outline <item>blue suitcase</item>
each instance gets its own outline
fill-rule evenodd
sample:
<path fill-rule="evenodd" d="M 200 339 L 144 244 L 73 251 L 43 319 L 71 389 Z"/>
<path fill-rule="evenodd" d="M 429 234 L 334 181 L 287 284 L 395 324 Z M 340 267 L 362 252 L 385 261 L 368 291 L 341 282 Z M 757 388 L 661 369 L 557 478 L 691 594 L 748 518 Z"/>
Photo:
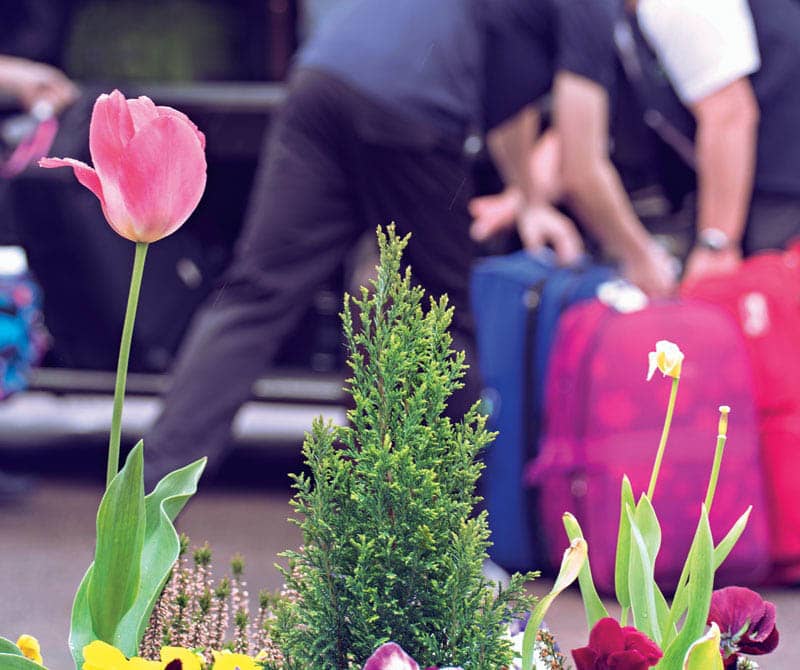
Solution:
<path fill-rule="evenodd" d="M 536 453 L 541 419 L 541 403 L 548 359 L 559 316 L 565 308 L 578 301 L 595 297 L 599 284 L 617 277 L 612 268 L 594 264 L 587 260 L 571 267 L 559 267 L 548 249 L 534 255 L 524 250 L 503 256 L 490 256 L 476 262 L 471 278 L 471 301 L 475 317 L 478 363 L 483 381 L 483 398 L 491 429 L 500 433 L 484 455 L 485 467 L 481 482 L 485 505 L 488 512 L 493 544 L 489 551 L 492 560 L 509 570 L 537 569 L 546 563 L 536 530 L 535 500 L 530 490 L 522 485 L 523 466 Z"/>

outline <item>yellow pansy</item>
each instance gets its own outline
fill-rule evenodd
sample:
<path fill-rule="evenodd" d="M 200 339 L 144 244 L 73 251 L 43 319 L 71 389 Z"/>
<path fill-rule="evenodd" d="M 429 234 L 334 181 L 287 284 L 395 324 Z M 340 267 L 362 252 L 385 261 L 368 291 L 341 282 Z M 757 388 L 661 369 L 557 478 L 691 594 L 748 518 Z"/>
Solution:
<path fill-rule="evenodd" d="M 198 655 L 197 653 L 181 647 L 162 647 L 160 653 L 161 660 L 164 667 L 176 659 L 181 661 L 181 666 L 182 670 L 201 670 L 203 662 L 202 656 Z"/>
<path fill-rule="evenodd" d="M 111 645 L 101 641 L 97 640 L 83 647 L 84 662 L 81 670 L 130 670 L 129 662 L 122 652 Z"/>
<path fill-rule="evenodd" d="M 126 670 L 163 670 L 165 665 L 163 662 L 148 660 L 138 657 L 133 657 L 127 662 Z"/>
<path fill-rule="evenodd" d="M 246 655 L 227 652 L 219 653 L 214 650 L 213 655 L 214 659 L 213 670 L 261 670 L 254 659 Z"/>
<path fill-rule="evenodd" d="M 25 657 L 41 665 L 44 663 L 41 654 L 39 641 L 34 637 L 29 635 L 21 635 L 15 643 Z"/>
<path fill-rule="evenodd" d="M 647 376 L 648 381 L 651 379 L 657 369 L 661 371 L 663 375 L 672 377 L 676 379 L 680 377 L 684 355 L 676 344 L 665 340 L 661 340 L 656 343 L 656 352 L 649 352 L 649 364 Z"/>

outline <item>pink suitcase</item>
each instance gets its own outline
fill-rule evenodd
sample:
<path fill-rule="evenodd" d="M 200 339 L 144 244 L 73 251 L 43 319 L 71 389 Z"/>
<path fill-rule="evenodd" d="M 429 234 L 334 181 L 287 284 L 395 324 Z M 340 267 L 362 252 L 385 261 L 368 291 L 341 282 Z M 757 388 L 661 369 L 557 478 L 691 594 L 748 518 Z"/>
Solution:
<path fill-rule="evenodd" d="M 738 544 L 717 573 L 717 584 L 754 584 L 764 578 L 769 566 L 768 532 L 751 372 L 742 336 L 732 318 L 715 305 L 688 301 L 655 303 L 637 312 L 619 313 L 596 300 L 574 306 L 563 314 L 553 349 L 545 398 L 545 433 L 539 456 L 526 466 L 526 483 L 539 489 L 541 523 L 552 565 L 556 567 L 568 542 L 560 519 L 566 510 L 576 515 L 587 539 L 592 570 L 598 590 L 613 593 L 615 556 L 622 475 L 630 477 L 636 498 L 646 490 L 665 415 L 671 382 L 658 374 L 649 382 L 645 381 L 648 354 L 662 338 L 676 343 L 686 355 L 670 434 L 653 502 L 662 526 L 662 543 L 656 565 L 656 578 L 666 591 L 674 588 L 691 543 L 712 464 L 717 434 L 718 405 L 731 405 L 729 436 L 710 520 L 716 542 L 720 540 L 750 504 L 754 506 L 748 526 Z"/>

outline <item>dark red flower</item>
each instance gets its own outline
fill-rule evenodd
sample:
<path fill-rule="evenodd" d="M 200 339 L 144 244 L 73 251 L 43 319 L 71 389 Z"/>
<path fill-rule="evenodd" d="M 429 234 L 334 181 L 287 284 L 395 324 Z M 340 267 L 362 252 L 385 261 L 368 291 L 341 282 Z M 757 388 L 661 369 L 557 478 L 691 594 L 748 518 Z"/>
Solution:
<path fill-rule="evenodd" d="M 657 664 L 663 654 L 660 648 L 644 634 L 633 627 L 621 627 L 614 618 L 607 617 L 598 621 L 590 633 L 588 646 L 571 651 L 577 670 L 645 670 Z"/>
<path fill-rule="evenodd" d="M 721 632 L 721 650 L 726 667 L 735 667 L 738 654 L 758 655 L 770 653 L 778 646 L 779 634 L 775 626 L 776 618 L 776 611 L 773 603 L 763 600 L 759 594 L 747 588 L 733 586 L 713 591 L 707 623 L 716 622 Z"/>

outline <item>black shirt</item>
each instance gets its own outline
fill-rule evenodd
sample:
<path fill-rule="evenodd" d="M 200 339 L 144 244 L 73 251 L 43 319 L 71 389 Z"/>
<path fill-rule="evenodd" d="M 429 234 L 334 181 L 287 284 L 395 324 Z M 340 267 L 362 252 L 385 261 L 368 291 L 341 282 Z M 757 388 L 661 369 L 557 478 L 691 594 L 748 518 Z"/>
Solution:
<path fill-rule="evenodd" d="M 298 65 L 330 72 L 402 115 L 454 132 L 494 127 L 550 90 L 555 70 L 562 69 L 579 74 L 610 88 L 614 77 L 612 26 L 617 0 L 349 0 L 305 46 L 298 58 Z"/>

